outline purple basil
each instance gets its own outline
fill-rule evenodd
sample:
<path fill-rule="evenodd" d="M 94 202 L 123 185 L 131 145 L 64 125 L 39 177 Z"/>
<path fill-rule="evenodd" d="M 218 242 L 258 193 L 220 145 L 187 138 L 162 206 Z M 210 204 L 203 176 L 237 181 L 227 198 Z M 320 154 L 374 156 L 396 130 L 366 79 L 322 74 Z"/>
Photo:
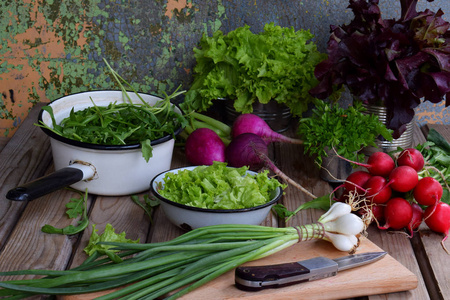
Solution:
<path fill-rule="evenodd" d="M 414 116 L 414 108 L 419 106 L 421 97 L 436 104 L 447 96 L 445 105 L 450 106 L 450 24 L 441 18 L 444 13 L 440 9 L 435 13 L 427 9 L 421 13 L 416 10 L 417 0 L 400 0 L 402 11 L 400 19 L 382 19 L 377 0 L 350 0 L 349 8 L 354 12 L 354 18 L 348 25 L 332 26 L 327 50 L 328 58 L 316 66 L 315 74 L 320 82 L 316 87 L 310 90 L 311 95 L 321 99 L 329 97 L 335 89 L 346 85 L 354 97 L 367 104 L 387 106 L 387 127 L 394 130 L 394 138 L 398 138 Z"/>

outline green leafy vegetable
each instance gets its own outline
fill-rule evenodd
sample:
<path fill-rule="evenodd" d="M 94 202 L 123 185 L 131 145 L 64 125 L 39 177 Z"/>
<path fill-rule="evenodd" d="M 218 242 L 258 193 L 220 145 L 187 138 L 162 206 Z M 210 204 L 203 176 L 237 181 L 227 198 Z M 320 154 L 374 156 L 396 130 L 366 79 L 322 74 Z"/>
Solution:
<path fill-rule="evenodd" d="M 124 102 L 120 103 L 115 102 L 111 103 L 107 106 L 97 106 L 95 102 L 91 100 L 93 105 L 83 110 L 75 111 L 72 109 L 69 116 L 57 124 L 55 120 L 52 107 L 48 105 L 42 108 L 50 114 L 52 121 L 52 126 L 48 126 L 42 122 L 37 125 L 69 139 L 92 144 L 111 145 L 120 145 L 141 144 L 142 154 L 147 162 L 152 156 L 152 150 L 151 141 L 169 135 L 174 135 L 177 130 L 187 124 L 186 118 L 175 111 L 175 106 L 171 104 L 171 100 L 185 91 L 178 92 L 178 88 L 171 96 L 165 94 L 165 98 L 159 101 L 153 106 L 144 101 L 140 95 L 126 81 L 110 68 L 110 71 L 117 80 L 123 92 Z M 142 103 L 132 103 L 130 98 L 122 82 L 128 86 L 138 97 Z"/>
<path fill-rule="evenodd" d="M 114 246 L 103 244 L 101 243 L 108 242 L 131 243 L 139 243 L 139 239 L 135 240 L 127 239 L 125 231 L 119 234 L 118 235 L 112 225 L 108 223 L 106 224 L 104 232 L 100 235 L 97 232 L 96 226 L 97 225 L 93 224 L 93 231 L 90 237 L 88 244 L 83 250 L 90 256 L 96 254 L 103 255 L 107 255 L 112 261 L 117 262 L 122 262 L 122 259 L 114 252 L 118 252 L 118 250 L 113 250 Z"/>
<path fill-rule="evenodd" d="M 277 180 L 268 177 L 268 171 L 258 173 L 254 175 L 246 174 L 248 167 L 234 168 L 227 167 L 226 163 L 215 162 L 210 166 L 199 166 L 192 170 L 182 170 L 177 173 L 170 172 L 165 175 L 164 180 L 164 186 L 161 185 L 158 191 L 160 195 L 174 201 L 182 204 L 201 208 L 216 209 L 237 209 L 248 208 L 264 204 L 268 202 L 272 199 L 272 192 L 278 187 L 286 187 Z"/>
<path fill-rule="evenodd" d="M 450 204 L 450 187 L 449 189 L 450 181 L 450 144 L 434 129 L 431 128 L 427 136 L 427 141 L 423 144 L 416 145 L 416 148 L 423 154 L 427 166 L 418 174 L 422 177 L 428 176 L 434 178 L 439 181 L 444 188 L 444 192 L 441 201 Z"/>
<path fill-rule="evenodd" d="M 80 193 L 81 196 L 78 198 L 71 198 L 69 202 L 66 205 L 67 210 L 65 211 L 69 218 L 76 218 L 81 215 L 81 218 L 76 226 L 72 225 L 62 228 L 57 228 L 51 225 L 47 224 L 42 227 L 41 231 L 46 233 L 55 234 L 72 235 L 78 233 L 82 231 L 87 227 L 89 223 L 89 219 L 87 213 L 87 206 L 88 190 L 86 189 L 84 196 Z"/>
<path fill-rule="evenodd" d="M 247 25 L 236 29 L 225 35 L 220 31 L 215 32 L 212 37 L 203 36 L 200 42 L 200 49 L 194 49 L 197 64 L 194 69 L 194 81 L 190 89 L 186 94 L 185 103 L 182 104 L 185 111 L 195 110 L 204 111 L 212 105 L 212 101 L 223 98 L 233 100 L 236 111 L 244 113 L 252 113 L 252 103 L 267 103 L 272 99 L 289 107 L 293 114 L 300 115 L 307 110 L 308 103 L 313 99 L 307 92 L 318 83 L 314 75 L 314 69 L 317 63 L 323 60 L 327 57 L 318 51 L 316 45 L 309 41 L 314 37 L 309 31 L 303 30 L 296 31 L 292 28 L 282 28 L 271 23 L 264 26 L 264 31 L 259 34 L 252 33 Z"/>
<path fill-rule="evenodd" d="M 352 161 L 364 161 L 364 154 L 357 152 L 367 146 L 376 146 L 375 141 L 380 134 L 387 140 L 392 141 L 392 130 L 388 130 L 384 124 L 378 120 L 378 116 L 370 114 L 364 114 L 364 108 L 361 103 L 355 101 L 354 105 L 344 109 L 337 104 L 333 105 L 320 101 L 315 101 L 316 106 L 312 112 L 312 116 L 307 118 L 301 118 L 298 131 L 304 142 L 305 148 L 305 153 L 311 155 L 317 155 L 317 162 L 321 164 L 322 158 L 327 156 L 326 149 L 334 149 L 340 155 Z"/>
<path fill-rule="evenodd" d="M 299 206 L 295 211 L 291 211 L 287 209 L 284 205 L 280 204 L 277 204 L 272 207 L 272 209 L 280 218 L 285 219 L 286 223 L 288 221 L 294 216 L 301 210 L 310 209 L 320 209 L 326 211 L 330 208 L 334 201 L 330 201 L 330 195 L 328 194 L 314 199 L 306 202 Z"/>
<path fill-rule="evenodd" d="M 135 195 L 131 196 L 131 198 L 133 201 L 134 202 L 143 209 L 148 216 L 149 216 L 151 223 L 153 223 L 152 215 L 152 211 L 154 207 L 158 206 L 160 204 L 159 200 L 151 198 L 149 195 L 145 194 L 143 197 L 143 201 L 142 202 L 139 198 L 139 196 Z"/>

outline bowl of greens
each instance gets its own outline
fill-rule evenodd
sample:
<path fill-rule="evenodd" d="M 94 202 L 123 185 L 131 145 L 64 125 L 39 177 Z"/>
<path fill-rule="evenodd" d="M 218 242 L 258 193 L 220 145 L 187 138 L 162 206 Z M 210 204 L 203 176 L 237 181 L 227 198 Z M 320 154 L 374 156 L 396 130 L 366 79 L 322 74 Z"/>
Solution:
<path fill-rule="evenodd" d="M 250 171 L 246 167 L 238 168 L 229 167 L 224 163 L 215 162 L 210 166 L 194 166 L 178 168 L 163 172 L 153 178 L 150 185 L 151 191 L 160 201 L 161 206 L 167 218 L 174 224 L 182 229 L 189 230 L 205 226 L 225 224 L 241 224 L 258 225 L 262 223 L 269 213 L 271 208 L 281 197 L 285 186 L 275 179 L 268 176 L 267 171 L 258 173 Z"/>
<path fill-rule="evenodd" d="M 184 119 L 182 112 L 178 107 L 170 102 L 170 95 L 164 99 L 148 94 L 115 90 L 103 90 L 77 93 L 62 97 L 43 107 L 39 115 L 37 124 L 50 139 L 55 172 L 36 181 L 19 187 L 9 193 L 11 200 L 31 200 L 58 189 L 68 186 L 81 191 L 88 189 L 89 193 L 109 196 L 126 195 L 143 192 L 149 189 L 148 183 L 157 174 L 170 168 L 176 135 L 183 129 Z"/>

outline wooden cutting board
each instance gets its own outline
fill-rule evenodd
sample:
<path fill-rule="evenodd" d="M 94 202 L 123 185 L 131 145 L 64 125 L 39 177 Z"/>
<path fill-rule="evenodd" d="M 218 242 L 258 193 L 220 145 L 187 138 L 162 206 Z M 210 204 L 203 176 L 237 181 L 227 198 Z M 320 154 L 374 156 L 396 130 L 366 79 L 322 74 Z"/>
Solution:
<path fill-rule="evenodd" d="M 387 254 L 384 258 L 372 264 L 340 272 L 336 276 L 323 279 L 275 289 L 267 289 L 256 292 L 247 292 L 237 289 L 234 285 L 234 270 L 226 273 L 205 285 L 180 298 L 184 300 L 226 300 L 237 299 L 256 300 L 279 299 L 287 300 L 308 299 L 340 299 L 410 290 L 416 288 L 418 284 L 418 279 L 414 274 Z M 347 253 L 336 250 L 331 243 L 323 241 L 310 241 L 300 243 L 266 258 L 247 263 L 247 265 L 263 265 L 293 262 L 320 256 L 335 258 L 347 255 Z M 367 239 L 362 236 L 360 246 L 356 253 L 360 253 L 376 251 L 384 251 Z M 59 299 L 67 300 L 83 300 L 92 299 L 106 293 L 98 293 L 64 296 Z"/>

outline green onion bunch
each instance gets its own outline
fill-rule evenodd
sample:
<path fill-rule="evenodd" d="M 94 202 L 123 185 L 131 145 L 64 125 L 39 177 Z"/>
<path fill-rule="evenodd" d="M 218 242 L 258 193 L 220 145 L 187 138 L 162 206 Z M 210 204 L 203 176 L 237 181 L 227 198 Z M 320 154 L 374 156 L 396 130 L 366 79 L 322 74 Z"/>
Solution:
<path fill-rule="evenodd" d="M 92 255 L 80 266 L 64 271 L 42 270 L 31 270 L 0 272 L 0 276 L 25 275 L 40 275 L 44 277 L 37 279 L 12 280 L 0 282 L 0 298 L 9 299 L 20 299 L 39 294 L 54 295 L 66 295 L 96 292 L 121 287 L 96 299 L 155 299 L 165 295 L 169 299 L 175 299 L 189 292 L 246 262 L 262 258 L 302 241 L 320 239 L 331 241 L 336 248 L 342 251 L 352 252 L 358 245 L 357 235 L 363 230 L 363 221 L 352 213 L 349 204 L 336 203 L 319 219 L 318 223 L 295 227 L 277 228 L 253 225 L 216 225 L 195 229 L 167 242 L 141 244 L 131 243 L 106 243 L 114 246 L 120 258 L 119 263 L 100 255 Z"/>

